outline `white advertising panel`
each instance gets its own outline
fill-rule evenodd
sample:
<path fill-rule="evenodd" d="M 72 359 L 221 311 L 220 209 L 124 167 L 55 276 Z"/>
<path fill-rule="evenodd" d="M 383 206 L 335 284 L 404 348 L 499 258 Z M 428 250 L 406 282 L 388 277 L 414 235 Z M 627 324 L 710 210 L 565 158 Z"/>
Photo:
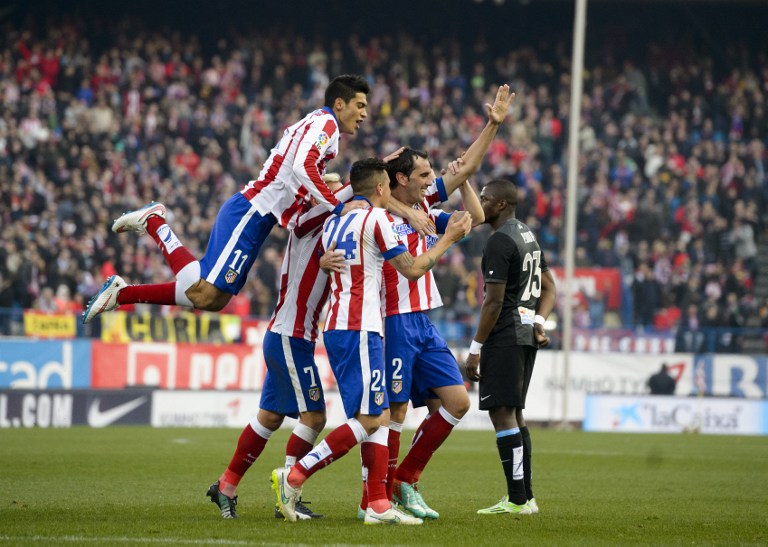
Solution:
<path fill-rule="evenodd" d="M 152 427 L 225 427 L 242 428 L 258 413 L 261 391 L 232 391 L 226 392 L 174 391 L 158 390 L 153 393 L 151 423 Z M 327 429 L 342 425 L 347 419 L 339 392 L 328 390 L 325 394 L 327 417 Z M 405 428 L 415 429 L 426 414 L 426 409 L 410 409 Z M 296 422 L 288 417 L 282 426 L 290 429 Z"/>
<path fill-rule="evenodd" d="M 583 429 L 588 431 L 662 433 L 700 432 L 706 434 L 768 435 L 768 402 L 734 398 L 657 396 L 622 396 L 588 395 L 586 399 L 586 405 Z"/>

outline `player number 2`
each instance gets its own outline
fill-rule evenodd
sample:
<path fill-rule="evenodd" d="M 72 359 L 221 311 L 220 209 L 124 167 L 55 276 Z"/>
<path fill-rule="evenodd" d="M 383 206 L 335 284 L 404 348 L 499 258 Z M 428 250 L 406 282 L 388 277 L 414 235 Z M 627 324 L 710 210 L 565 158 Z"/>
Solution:
<path fill-rule="evenodd" d="M 541 294 L 541 270 L 540 263 L 541 251 L 535 251 L 532 253 L 527 253 L 524 258 L 522 268 L 523 272 L 528 272 L 528 279 L 521 299 L 524 303 L 532 297 L 539 298 Z"/>
<path fill-rule="evenodd" d="M 401 358 L 392 358 L 392 366 L 394 367 L 394 371 L 392 373 L 392 379 L 398 380 L 402 378 L 402 370 L 401 372 L 403 362 Z"/>
<path fill-rule="evenodd" d="M 371 373 L 371 378 L 370 391 L 382 391 L 382 371 L 378 370 L 372 370 Z"/>

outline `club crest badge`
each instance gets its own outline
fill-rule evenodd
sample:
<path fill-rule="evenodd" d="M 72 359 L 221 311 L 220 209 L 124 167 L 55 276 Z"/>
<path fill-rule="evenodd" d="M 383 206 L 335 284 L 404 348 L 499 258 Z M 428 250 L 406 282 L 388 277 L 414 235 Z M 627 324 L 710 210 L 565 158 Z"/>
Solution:
<path fill-rule="evenodd" d="M 392 391 L 395 393 L 400 393 L 402 389 L 402 381 L 400 380 L 394 380 L 392 384 Z"/>
<path fill-rule="evenodd" d="M 377 405 L 382 405 L 384 401 L 384 393 L 382 392 L 377 392 L 374 398 L 376 406 Z"/>
<path fill-rule="evenodd" d="M 238 276 L 237 272 L 231 269 L 225 274 L 225 281 L 229 284 L 230 284 L 234 283 Z"/>
<path fill-rule="evenodd" d="M 318 401 L 320 397 L 320 392 L 319 388 L 316 387 L 314 388 L 309 389 L 308 394 L 309 398 L 314 402 Z"/>

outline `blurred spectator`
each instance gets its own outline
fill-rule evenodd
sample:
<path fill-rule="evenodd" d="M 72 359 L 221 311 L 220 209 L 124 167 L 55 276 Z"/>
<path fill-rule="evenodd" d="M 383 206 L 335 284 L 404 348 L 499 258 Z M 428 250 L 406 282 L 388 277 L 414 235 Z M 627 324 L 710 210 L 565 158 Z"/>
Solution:
<path fill-rule="evenodd" d="M 676 384 L 675 379 L 669 374 L 667 365 L 666 363 L 662 363 L 660 370 L 649 377 L 647 384 L 651 395 L 674 395 Z"/>

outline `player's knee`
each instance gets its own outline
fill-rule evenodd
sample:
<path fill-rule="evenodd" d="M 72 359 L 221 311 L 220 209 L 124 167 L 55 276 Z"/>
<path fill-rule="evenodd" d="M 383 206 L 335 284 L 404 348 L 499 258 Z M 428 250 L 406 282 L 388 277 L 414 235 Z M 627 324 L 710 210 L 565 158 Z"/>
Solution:
<path fill-rule="evenodd" d="M 390 420 L 399 423 L 403 423 L 407 413 L 407 403 L 390 403 Z"/>
<path fill-rule="evenodd" d="M 327 420 L 325 413 L 319 412 L 306 412 L 301 415 L 300 420 L 301 423 L 319 433 L 324 429 L 326 424 Z"/>
<path fill-rule="evenodd" d="M 470 400 L 468 396 L 454 398 L 450 401 L 444 406 L 445 410 L 451 414 L 454 418 L 461 419 L 469 411 L 470 407 Z"/>
<path fill-rule="evenodd" d="M 284 419 L 284 416 L 273 412 L 260 409 L 257 415 L 257 419 L 260 424 L 267 429 L 271 431 L 275 431 L 280 428 Z"/>
<path fill-rule="evenodd" d="M 186 295 L 192 303 L 196 309 L 206 311 L 217 312 L 222 310 L 228 303 L 232 296 L 231 294 L 225 293 L 209 283 L 201 283 L 190 288 L 186 293 Z"/>
<path fill-rule="evenodd" d="M 382 422 L 382 417 L 379 415 L 358 415 L 357 420 L 363 427 L 366 433 L 366 435 L 370 436 L 378 430 Z"/>

